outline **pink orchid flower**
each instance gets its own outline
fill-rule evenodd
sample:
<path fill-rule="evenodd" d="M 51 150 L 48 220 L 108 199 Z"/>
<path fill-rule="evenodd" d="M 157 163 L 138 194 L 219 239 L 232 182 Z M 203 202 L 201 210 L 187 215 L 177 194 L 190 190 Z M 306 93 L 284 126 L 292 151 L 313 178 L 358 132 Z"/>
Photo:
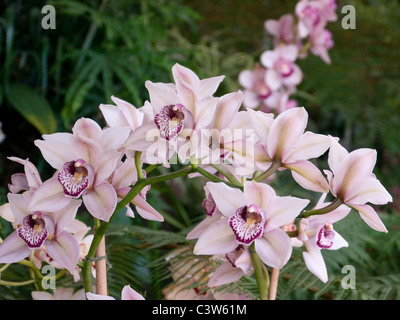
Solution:
<path fill-rule="evenodd" d="M 317 158 L 327 151 L 330 145 L 330 138 L 324 135 L 319 134 L 315 134 L 309 131 L 304 132 L 308 121 L 308 114 L 303 107 L 297 107 L 289 109 L 278 115 L 275 119 L 271 119 L 262 112 L 247 109 L 251 116 L 252 122 L 261 147 L 256 149 L 257 153 L 257 160 L 256 165 L 262 170 L 266 170 L 274 160 L 280 162 L 282 168 L 287 168 L 291 170 L 293 178 L 304 188 L 310 190 L 318 192 L 328 192 L 329 188 L 328 183 L 320 171 L 309 159 Z"/>
<path fill-rule="evenodd" d="M 28 256 L 32 250 L 40 249 L 45 246 L 47 253 L 57 264 L 73 273 L 79 258 L 79 247 L 77 241 L 69 232 L 65 230 L 74 219 L 78 209 L 81 204 L 81 200 L 70 199 L 69 204 L 61 209 L 50 212 L 44 211 L 35 211 L 29 210 L 29 197 L 22 194 L 13 194 L 9 193 L 8 196 L 10 210 L 15 219 L 16 230 L 7 237 L 0 245 L 0 263 L 13 263 L 18 262 Z"/>
<path fill-rule="evenodd" d="M 121 300 L 145 300 L 143 296 L 133 289 L 128 285 L 127 285 L 123 287 L 121 294 Z M 90 292 L 86 293 L 87 300 L 115 300 L 115 298 L 108 296 L 96 294 Z"/>
<path fill-rule="evenodd" d="M 294 40 L 293 28 L 294 20 L 294 16 L 290 14 L 286 14 L 282 16 L 278 20 L 271 19 L 266 21 L 264 25 L 267 32 L 274 36 L 274 45 L 276 46 L 282 42 L 285 44 L 292 44 Z"/>
<path fill-rule="evenodd" d="M 191 70 L 176 63 L 172 68 L 172 72 L 175 83 L 154 83 L 150 81 L 146 81 L 145 85 L 148 90 L 150 98 L 150 104 L 153 109 L 153 115 L 152 119 L 144 122 L 128 139 L 127 144 L 138 149 L 138 151 L 147 152 L 155 147 L 159 153 L 164 153 L 164 164 L 172 156 L 174 152 L 178 152 L 179 160 L 185 161 L 198 150 L 199 146 L 200 129 L 207 127 L 212 120 L 219 99 L 213 96 L 223 78 L 223 76 L 200 80 L 196 74 Z M 165 146 L 160 145 L 163 141 Z"/>
<path fill-rule="evenodd" d="M 289 236 L 280 227 L 292 221 L 308 203 L 308 200 L 292 197 L 279 197 L 271 187 L 265 184 L 247 180 L 244 185 L 244 191 L 231 188 L 223 183 L 214 183 L 208 182 L 207 185 L 219 211 L 222 213 L 223 217 L 212 224 L 201 233 L 196 243 L 194 250 L 194 254 L 202 254 L 211 255 L 226 254 L 235 250 L 241 245 L 247 247 L 254 242 L 256 252 L 264 263 L 272 267 L 281 268 L 288 260 L 293 250 Z"/>
<path fill-rule="evenodd" d="M 124 198 L 131 188 L 129 187 L 136 183 L 138 179 L 135 164 L 135 160 L 132 158 L 127 158 L 124 162 L 120 161 L 117 166 L 110 180 L 113 187 L 116 191 L 119 199 Z M 164 221 L 163 216 L 154 209 L 146 200 L 147 194 L 151 186 L 147 186 L 133 199 L 132 199 L 131 203 L 136 206 L 137 211 L 141 217 L 148 220 L 159 221 Z M 130 217 L 134 218 L 134 213 L 128 204 L 126 215 Z M 145 171 L 144 174 L 145 177 Z"/>
<path fill-rule="evenodd" d="M 308 36 L 312 33 L 315 28 L 324 27 L 327 22 L 337 20 L 337 16 L 335 12 L 336 8 L 335 0 L 302 0 L 297 3 L 295 10 L 295 13 L 298 20 L 297 28 L 299 37 L 304 38 Z"/>
<path fill-rule="evenodd" d="M 342 204 L 341 206 L 327 214 L 310 216 L 310 217 L 301 219 L 298 228 L 298 235 L 297 239 L 303 242 L 307 250 L 308 251 L 303 252 L 303 257 L 305 261 L 307 268 L 323 282 L 328 282 L 328 276 L 326 266 L 321 251 L 322 249 L 335 250 L 348 246 L 348 242 L 333 229 L 333 223 L 334 223 L 344 218 L 350 212 L 350 208 Z M 315 208 L 317 209 L 325 206 L 329 203 L 324 203 L 324 200 L 327 194 L 323 194 Z"/>
<path fill-rule="evenodd" d="M 275 91 L 283 87 L 291 88 L 297 86 L 302 80 L 303 75 L 301 70 L 295 62 L 298 56 L 298 50 L 297 46 L 293 44 L 287 45 L 282 44 L 276 47 L 272 50 L 268 50 L 262 53 L 260 57 L 260 60 L 263 66 L 267 67 L 266 76 L 266 83 L 270 89 Z"/>
<path fill-rule="evenodd" d="M 372 228 L 378 231 L 387 232 L 386 228 L 376 212 L 371 206 L 366 204 L 368 202 L 378 205 L 382 205 L 392 201 L 392 197 L 376 177 L 373 173 L 377 155 L 376 150 L 365 148 L 359 149 L 349 152 L 334 139 L 331 137 L 331 145 L 328 158 L 328 163 L 331 170 L 323 170 L 328 178 L 331 193 L 342 201 L 342 202 L 358 211 L 362 219 Z"/>
<path fill-rule="evenodd" d="M 328 64 L 332 63 L 329 55 L 328 52 L 333 46 L 334 44 L 332 37 L 332 33 L 329 31 L 323 28 L 316 28 L 312 33 L 310 37 L 311 45 L 310 51 L 316 56 L 320 56 L 323 61 Z"/>
<path fill-rule="evenodd" d="M 108 180 L 114 171 L 118 161 L 122 156 L 121 148 L 127 138 L 130 131 L 129 127 L 117 127 L 101 129 L 97 123 L 90 119 L 82 118 L 75 123 L 71 133 L 57 133 L 43 136 L 44 140 L 36 140 L 35 144 L 40 149 L 45 160 L 57 171 L 54 177 L 48 180 L 39 187 L 32 200 L 31 208 L 53 210 L 59 208 L 59 202 L 63 197 L 76 198 L 82 198 L 87 210 L 95 217 L 105 221 L 109 219 L 117 204 L 117 193 Z"/>

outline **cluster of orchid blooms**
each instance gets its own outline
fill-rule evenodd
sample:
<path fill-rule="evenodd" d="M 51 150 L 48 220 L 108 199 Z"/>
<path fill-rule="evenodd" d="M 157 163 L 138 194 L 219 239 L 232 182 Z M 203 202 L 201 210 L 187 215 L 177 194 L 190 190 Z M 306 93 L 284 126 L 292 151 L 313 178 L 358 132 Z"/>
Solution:
<path fill-rule="evenodd" d="M 218 97 L 213 96 L 224 76 L 201 79 L 191 70 L 176 63 L 172 69 L 173 83 L 145 82 L 150 98 L 139 108 L 113 96 L 114 105 L 99 105 L 106 124 L 103 128 L 93 120 L 85 118 L 77 120 L 70 133 L 43 134 L 43 139 L 34 141 L 44 158 L 55 171 L 50 179 L 43 182 L 37 169 L 28 159 L 8 158 L 24 166 L 24 172 L 12 176 L 7 203 L 0 207 L 0 213 L 16 230 L 0 243 L 0 263 L 17 263 L 28 257 L 39 269 L 43 262 L 69 271 L 77 282 L 81 277 L 81 267 L 94 245 L 96 234 L 88 234 L 90 228 L 77 219 L 78 210 L 82 207 L 105 226 L 124 207 L 127 215 L 134 218 L 133 204 L 139 215 L 145 219 L 162 222 L 164 217 L 145 201 L 152 183 L 185 175 L 190 177 L 205 176 L 209 181 L 204 185 L 205 197 L 203 204 L 206 214 L 204 220 L 186 235 L 188 240 L 195 240 L 194 255 L 211 255 L 221 263 L 208 282 L 210 289 L 239 280 L 242 276 L 255 273 L 260 281 L 260 263 L 280 270 L 290 259 L 293 246 L 304 246 L 303 256 L 306 265 L 320 280 L 326 282 L 328 277 L 321 249 L 335 250 L 349 245 L 334 229 L 333 224 L 347 216 L 352 207 L 372 229 L 383 232 L 387 230 L 375 210 L 368 203 L 384 205 L 393 199 L 373 173 L 377 155 L 375 150 L 366 148 L 348 152 L 340 143 L 338 138 L 306 131 L 308 115 L 304 107 L 288 106 L 286 96 L 303 77 L 294 60 L 306 54 L 305 46 L 328 62 L 327 50 L 331 45 L 330 33 L 324 29 L 326 22 L 335 20 L 333 0 L 301 0 L 296 7 L 297 24 L 291 15 L 286 15 L 277 21 L 266 21 L 267 30 L 275 36 L 275 50 L 262 53 L 261 60 L 266 69 L 258 67 L 253 72 L 246 70 L 239 77 L 245 89 Z M 269 185 L 272 178 L 282 170 L 288 170 L 299 187 L 321 194 L 320 200 L 309 208 L 310 200 L 280 194 Z M 184 168 L 156 178 L 147 178 L 145 168 L 160 166 L 168 167 L 178 161 Z M 327 152 L 329 167 L 321 171 L 313 161 Z M 124 297 L 143 298 L 128 286 L 124 288 Z M 100 298 L 89 288 L 85 287 L 89 299 Z M 265 109 L 255 110 L 261 103 L 278 114 L 267 113 Z M 302 47 L 302 42 L 307 36 L 310 44 Z"/>

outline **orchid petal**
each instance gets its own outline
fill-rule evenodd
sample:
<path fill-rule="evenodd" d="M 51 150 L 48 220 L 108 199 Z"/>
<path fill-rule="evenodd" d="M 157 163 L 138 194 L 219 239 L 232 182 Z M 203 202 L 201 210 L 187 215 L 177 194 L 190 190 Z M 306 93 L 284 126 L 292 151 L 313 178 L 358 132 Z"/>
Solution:
<path fill-rule="evenodd" d="M 363 205 L 347 203 L 347 205 L 348 205 L 353 208 L 359 212 L 362 219 L 373 229 L 378 231 L 387 233 L 388 231 L 376 212 L 371 206 L 367 205 Z"/>
<path fill-rule="evenodd" d="M 284 166 L 292 171 L 292 175 L 296 182 L 304 188 L 312 191 L 325 193 L 329 191 L 329 186 L 327 181 L 324 177 L 321 172 L 314 164 L 309 161 L 300 161 L 293 163 L 285 163 Z"/>
<path fill-rule="evenodd" d="M 274 229 L 264 233 L 263 237 L 255 240 L 255 249 L 258 255 L 263 262 L 267 265 L 274 268 L 282 268 L 286 264 L 289 259 L 292 252 L 292 248 L 291 241 L 286 232 L 278 228 Z"/>
<path fill-rule="evenodd" d="M 307 131 L 298 139 L 295 149 L 291 152 L 289 156 L 286 160 L 286 162 L 293 162 L 302 160 L 306 160 L 320 157 L 323 154 L 327 151 L 331 144 L 331 141 L 329 137 L 321 134 L 317 134 Z"/>
<path fill-rule="evenodd" d="M 121 300 L 145 300 L 143 296 L 137 292 L 128 285 L 127 285 L 123 287 L 121 294 Z"/>
<path fill-rule="evenodd" d="M 247 203 L 246 199 L 243 193 L 238 189 L 228 187 L 224 182 L 216 183 L 208 182 L 206 185 L 210 192 L 218 208 L 224 216 L 229 217 L 233 215 L 237 209 L 243 206 Z"/>
<path fill-rule="evenodd" d="M 227 219 L 223 218 L 209 226 L 199 237 L 194 248 L 194 254 L 210 255 L 219 254 L 224 254 L 233 250 L 238 246 L 235 235 L 230 227 Z"/>
<path fill-rule="evenodd" d="M 347 198 L 347 202 L 359 204 L 363 204 L 368 202 L 379 205 L 383 205 L 389 202 L 393 201 L 392 197 L 389 193 L 384 187 L 379 180 L 372 176 L 363 183 L 363 184 L 359 186 L 356 194 L 351 198 Z"/>
<path fill-rule="evenodd" d="M 298 108 L 294 108 L 286 110 L 277 117 L 271 126 L 268 138 L 267 149 L 271 158 L 280 160 L 284 162 L 293 150 L 300 136 L 302 135 L 307 124 L 308 115 L 306 111 L 303 107 Z"/>
<path fill-rule="evenodd" d="M 157 221 L 161 222 L 164 221 L 164 217 L 158 212 L 149 204 L 146 201 L 141 195 L 137 195 L 132 201 L 132 202 L 136 207 L 137 211 L 141 217 L 148 220 Z"/>
<path fill-rule="evenodd" d="M 69 232 L 63 231 L 57 235 L 57 237 L 52 239 L 45 242 L 46 249 L 49 255 L 52 259 L 73 274 L 79 258 L 79 246 L 76 240 Z"/>
<path fill-rule="evenodd" d="M 328 280 L 328 276 L 326 267 L 325 262 L 322 256 L 321 251 L 317 246 L 310 246 L 309 251 L 305 252 L 303 252 L 303 257 L 305 262 L 308 269 L 323 282 L 326 283 Z"/>
<path fill-rule="evenodd" d="M 0 245 L 0 263 L 13 263 L 18 262 L 28 256 L 31 250 L 28 247 L 23 239 L 19 237 L 16 231 L 8 236 Z"/>
<path fill-rule="evenodd" d="M 95 217 L 99 219 L 104 221 L 108 221 L 116 207 L 117 203 L 117 195 L 115 190 L 108 182 L 104 182 L 98 185 L 93 189 L 89 190 L 83 197 L 84 204 L 89 212 Z"/>
<path fill-rule="evenodd" d="M 97 140 L 100 135 L 102 131 L 101 127 L 93 120 L 88 118 L 82 118 L 78 120 L 77 120 L 74 125 L 72 129 L 73 134 L 77 136 L 81 136 L 95 140 Z"/>
<path fill-rule="evenodd" d="M 225 263 L 218 267 L 211 277 L 208 282 L 208 286 L 213 287 L 218 287 L 222 285 L 238 281 L 244 274 L 244 272 L 239 268 L 234 268 L 230 262 L 225 262 Z"/>
<path fill-rule="evenodd" d="M 251 123 L 255 131 L 256 135 L 262 144 L 265 146 L 267 145 L 267 138 L 269 134 L 270 129 L 274 120 L 273 118 L 273 114 L 269 114 L 261 111 L 255 111 L 251 109 L 247 109 L 247 112 L 250 116 Z"/>
<path fill-rule="evenodd" d="M 71 198 L 65 196 L 63 188 L 58 179 L 56 175 L 51 178 L 47 180 L 34 192 L 29 204 L 29 211 L 43 211 L 52 212 L 62 208 L 69 204 L 71 200 Z"/>

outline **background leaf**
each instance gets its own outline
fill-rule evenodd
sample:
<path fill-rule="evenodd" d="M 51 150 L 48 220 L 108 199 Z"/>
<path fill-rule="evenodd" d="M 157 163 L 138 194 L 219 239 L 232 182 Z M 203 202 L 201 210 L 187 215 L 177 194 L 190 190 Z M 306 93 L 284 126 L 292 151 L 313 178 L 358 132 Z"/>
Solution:
<path fill-rule="evenodd" d="M 55 132 L 57 125 L 57 120 L 50 105 L 46 99 L 37 93 L 30 87 L 21 83 L 11 83 L 8 90 L 7 95 L 8 102 L 30 123 L 42 134 L 49 134 Z"/>

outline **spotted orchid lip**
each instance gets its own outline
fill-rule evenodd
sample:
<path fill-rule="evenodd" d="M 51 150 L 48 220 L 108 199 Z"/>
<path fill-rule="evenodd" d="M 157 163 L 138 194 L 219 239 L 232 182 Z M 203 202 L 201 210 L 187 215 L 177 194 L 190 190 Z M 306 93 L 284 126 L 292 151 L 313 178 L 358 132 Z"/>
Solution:
<path fill-rule="evenodd" d="M 245 206 L 241 207 L 235 211 L 234 215 L 229 218 L 229 224 L 233 231 L 236 236 L 236 239 L 238 243 L 246 245 L 250 245 L 254 240 L 261 237 L 264 231 L 265 217 L 264 211 L 254 204 L 249 206 Z"/>
<path fill-rule="evenodd" d="M 62 186 L 64 191 L 65 195 L 75 198 L 79 198 L 88 187 L 90 182 L 89 177 L 88 170 L 86 167 L 86 161 L 79 159 L 66 162 L 63 166 L 62 170 L 59 171 L 58 175 L 58 179 Z"/>
<path fill-rule="evenodd" d="M 24 240 L 28 246 L 28 247 L 32 249 L 36 249 L 41 247 L 48 236 L 48 231 L 46 227 L 46 224 L 42 216 L 42 212 L 37 212 L 28 215 L 23 218 L 21 227 L 18 228 L 17 231 L 18 236 Z"/>
<path fill-rule="evenodd" d="M 332 225 L 328 223 L 323 226 L 318 232 L 317 237 L 317 246 L 321 248 L 326 249 L 331 248 L 333 244 L 333 240 L 335 235 Z"/>
<path fill-rule="evenodd" d="M 164 139 L 168 141 L 172 140 L 177 137 L 183 128 L 184 120 L 185 116 L 183 110 L 185 107 L 180 104 L 174 104 L 168 105 L 163 107 L 159 113 L 155 115 L 154 120 L 157 127 L 160 131 L 160 136 Z"/>

